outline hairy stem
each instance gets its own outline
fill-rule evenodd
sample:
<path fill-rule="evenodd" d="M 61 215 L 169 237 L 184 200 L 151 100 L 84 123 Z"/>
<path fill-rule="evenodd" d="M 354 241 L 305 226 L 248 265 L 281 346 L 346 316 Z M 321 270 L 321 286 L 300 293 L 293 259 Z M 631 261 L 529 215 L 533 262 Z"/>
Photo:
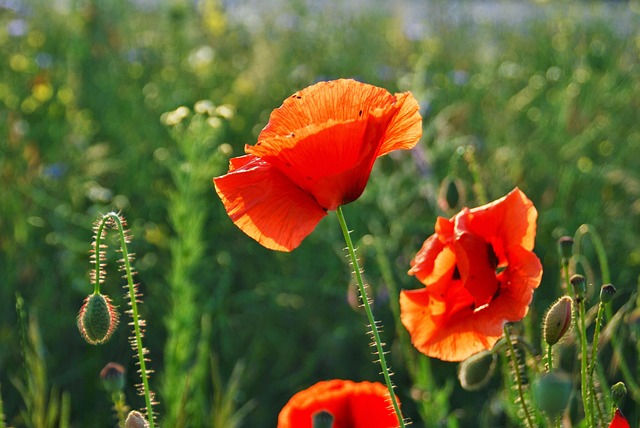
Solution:
<path fill-rule="evenodd" d="M 358 285 L 364 308 L 371 328 L 371 332 L 376 348 L 382 373 L 388 390 L 392 406 L 397 417 L 400 428 L 405 428 L 405 423 L 397 399 L 393 390 L 393 385 L 391 381 L 390 372 L 386 361 L 385 354 L 378 327 L 372 312 L 371 305 L 366 290 L 362 276 L 362 271 L 359 265 L 354 246 L 350 237 L 350 234 L 342 211 L 342 207 L 338 207 L 336 212 L 344 237 L 347 247 L 350 259 Z"/>
<path fill-rule="evenodd" d="M 135 343 L 138 356 L 141 377 L 147 413 L 149 428 L 154 428 L 154 417 L 151 394 L 149 386 L 148 373 L 146 367 L 145 354 L 142 341 L 142 336 L 138 312 L 136 291 L 133 279 L 131 264 L 123 225 L 119 216 L 115 213 L 107 213 L 104 218 L 110 217 L 116 226 L 123 258 L 126 279 L 127 279 L 133 324 L 135 337 Z"/>
<path fill-rule="evenodd" d="M 526 422 L 526 426 L 532 428 L 535 426 L 531 416 L 525 399 L 521 376 L 520 377 L 519 363 L 516 356 L 515 351 L 510 335 L 509 328 L 508 324 L 505 324 L 503 328 L 504 333 L 506 341 L 506 345 L 508 349 L 509 353 L 509 357 L 513 366 L 513 373 L 515 377 L 516 385 L 518 394 L 523 411 L 525 415 Z"/>

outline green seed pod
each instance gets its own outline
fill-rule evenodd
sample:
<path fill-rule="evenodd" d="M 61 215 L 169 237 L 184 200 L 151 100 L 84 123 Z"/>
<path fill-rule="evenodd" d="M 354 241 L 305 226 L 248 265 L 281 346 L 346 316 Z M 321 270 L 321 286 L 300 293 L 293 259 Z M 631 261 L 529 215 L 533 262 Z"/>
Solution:
<path fill-rule="evenodd" d="M 118 314 L 108 297 L 98 293 L 94 293 L 85 299 L 84 303 L 79 312 L 77 322 L 79 330 L 82 336 L 88 343 L 93 345 L 103 343 L 109 340 L 118 325 Z"/>
<path fill-rule="evenodd" d="M 312 419 L 312 428 L 332 428 L 333 426 L 334 418 L 332 414 L 328 412 L 323 410 L 313 414 Z"/>
<path fill-rule="evenodd" d="M 563 261 L 567 262 L 572 257 L 574 240 L 568 236 L 564 236 L 558 239 L 558 243 L 559 251 Z"/>
<path fill-rule="evenodd" d="M 551 346 L 557 343 L 564 335 L 568 330 L 571 324 L 572 314 L 572 299 L 568 296 L 563 296 L 550 306 L 543 323 L 543 333 L 546 343 Z"/>
<path fill-rule="evenodd" d="M 545 373 L 534 380 L 532 389 L 534 402 L 538 409 L 553 417 L 562 413 L 566 408 L 569 402 L 573 386 L 570 377 L 565 373 L 559 370 L 556 370 L 551 372 Z"/>
<path fill-rule="evenodd" d="M 601 287 L 600 294 L 600 301 L 605 304 L 610 303 L 613 298 L 616 292 L 616 288 L 611 284 L 606 284 Z"/>
<path fill-rule="evenodd" d="M 125 384 L 125 368 L 121 365 L 113 362 L 109 362 L 100 372 L 100 377 L 105 388 L 109 393 L 113 393 L 123 391 Z"/>
<path fill-rule="evenodd" d="M 611 397 L 615 407 L 620 407 L 624 398 L 627 394 L 627 390 L 625 384 L 622 382 L 618 382 L 611 387 Z"/>
<path fill-rule="evenodd" d="M 485 386 L 493 374 L 495 370 L 497 359 L 497 355 L 489 351 L 482 351 L 473 355 L 460 363 L 459 367 L 458 376 L 461 385 L 465 390 L 474 391 L 479 389 Z"/>
<path fill-rule="evenodd" d="M 584 276 L 578 274 L 574 274 L 570 279 L 570 282 L 573 288 L 574 293 L 578 299 L 584 299 L 586 292 L 586 280 Z"/>
<path fill-rule="evenodd" d="M 136 411 L 131 411 L 128 415 L 125 421 L 125 428 L 148 428 L 149 426 L 148 422 L 140 412 Z"/>

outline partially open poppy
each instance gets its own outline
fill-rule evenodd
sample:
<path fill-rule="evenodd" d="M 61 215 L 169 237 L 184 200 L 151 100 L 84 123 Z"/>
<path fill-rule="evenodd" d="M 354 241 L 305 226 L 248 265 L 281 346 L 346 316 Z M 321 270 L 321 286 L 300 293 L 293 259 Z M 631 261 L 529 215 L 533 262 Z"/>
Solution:
<path fill-rule="evenodd" d="M 411 263 L 409 274 L 414 275 L 424 284 L 425 288 L 401 291 L 401 321 L 410 333 L 414 346 L 426 355 L 448 361 L 461 361 L 477 352 L 491 348 L 502 335 L 505 322 L 515 322 L 525 317 L 534 290 L 541 282 L 542 268 L 539 260 L 533 251 L 536 227 L 537 210 L 523 192 L 516 188 L 506 196 L 486 205 L 471 209 L 465 208 L 451 219 L 437 218 L 434 234 L 427 239 Z"/>
<path fill-rule="evenodd" d="M 370 175 L 375 159 L 394 150 L 412 148 L 420 138 L 422 131 L 422 122 L 417 101 L 410 93 L 390 94 L 384 89 L 352 80 L 341 79 L 316 84 L 297 92 L 285 100 L 282 106 L 271 113 L 269 122 L 260 134 L 256 146 L 244 146 L 247 155 L 231 159 L 229 173 L 213 179 L 216 190 L 233 222 L 248 235 L 267 248 L 283 251 L 292 251 L 312 231 L 327 212 L 357 199 L 363 192 Z"/>
<path fill-rule="evenodd" d="M 322 412 L 329 413 L 333 418 L 333 428 L 390 428 L 398 426 L 398 420 L 391 408 L 388 389 L 380 383 L 374 382 L 355 382 L 347 380 L 330 380 L 318 383 L 305 390 L 299 392 L 292 397 L 279 414 L 277 428 L 312 428 L 313 417 Z"/>
<path fill-rule="evenodd" d="M 616 409 L 614 416 L 609 426 L 609 428 L 630 428 L 630 424 L 619 409 Z"/>

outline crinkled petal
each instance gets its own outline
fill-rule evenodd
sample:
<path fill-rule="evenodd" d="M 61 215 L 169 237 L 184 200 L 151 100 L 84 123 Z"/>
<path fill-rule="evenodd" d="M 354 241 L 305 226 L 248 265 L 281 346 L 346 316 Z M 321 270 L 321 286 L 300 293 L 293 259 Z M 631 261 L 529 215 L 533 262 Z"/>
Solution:
<path fill-rule="evenodd" d="M 313 231 L 319 221 L 326 215 L 326 211 L 312 197 L 297 186 L 270 164 L 252 155 L 231 159 L 229 173 L 214 179 L 215 188 L 233 222 L 248 235 L 267 248 L 282 251 L 290 251 L 298 246 L 303 239 Z"/>
<path fill-rule="evenodd" d="M 419 112 L 419 105 L 417 101 L 409 92 L 396 94 L 395 106 L 398 110 L 390 124 L 384 137 L 384 141 L 377 156 L 381 156 L 395 150 L 410 149 L 414 147 L 422 136 L 422 118 Z"/>
<path fill-rule="evenodd" d="M 268 123 L 259 136 L 258 141 L 264 141 L 276 137 L 283 137 L 300 130 L 310 125 L 320 125 L 333 121 L 338 122 L 364 119 L 375 110 L 389 107 L 395 102 L 395 98 L 385 89 L 350 79 L 339 79 L 326 82 L 320 82 L 299 91 L 285 100 L 280 108 L 276 109 L 272 112 Z"/>
<path fill-rule="evenodd" d="M 394 113 L 391 109 L 377 111 L 377 115 L 371 115 L 364 119 L 339 122 L 331 120 L 327 123 L 309 126 L 287 136 L 261 140 L 254 146 L 247 146 L 246 151 L 265 160 L 277 168 L 293 182 L 313 196 L 321 206 L 328 210 L 334 210 L 339 206 L 355 200 L 362 194 L 368 180 L 386 129 Z"/>
<path fill-rule="evenodd" d="M 482 236 L 493 244 L 496 254 L 502 259 L 504 249 L 510 246 L 519 245 L 529 251 L 533 250 L 535 237 L 537 212 L 533 204 L 520 189 L 516 188 L 505 196 L 488 204 L 470 210 L 469 217 L 465 227 L 469 230 Z"/>

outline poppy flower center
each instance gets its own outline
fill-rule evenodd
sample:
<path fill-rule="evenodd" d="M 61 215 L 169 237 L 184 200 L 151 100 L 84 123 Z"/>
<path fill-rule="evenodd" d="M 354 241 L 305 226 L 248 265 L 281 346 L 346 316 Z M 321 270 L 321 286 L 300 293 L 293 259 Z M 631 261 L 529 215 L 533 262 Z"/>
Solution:
<path fill-rule="evenodd" d="M 475 234 L 467 232 L 462 232 L 455 241 L 454 248 L 457 263 L 454 269 L 452 279 L 460 279 L 465 288 L 473 298 L 473 309 L 476 310 L 490 303 L 499 293 L 499 287 L 500 283 L 497 275 L 500 271 L 498 266 L 499 262 L 498 258 L 492 245 L 481 237 Z"/>

